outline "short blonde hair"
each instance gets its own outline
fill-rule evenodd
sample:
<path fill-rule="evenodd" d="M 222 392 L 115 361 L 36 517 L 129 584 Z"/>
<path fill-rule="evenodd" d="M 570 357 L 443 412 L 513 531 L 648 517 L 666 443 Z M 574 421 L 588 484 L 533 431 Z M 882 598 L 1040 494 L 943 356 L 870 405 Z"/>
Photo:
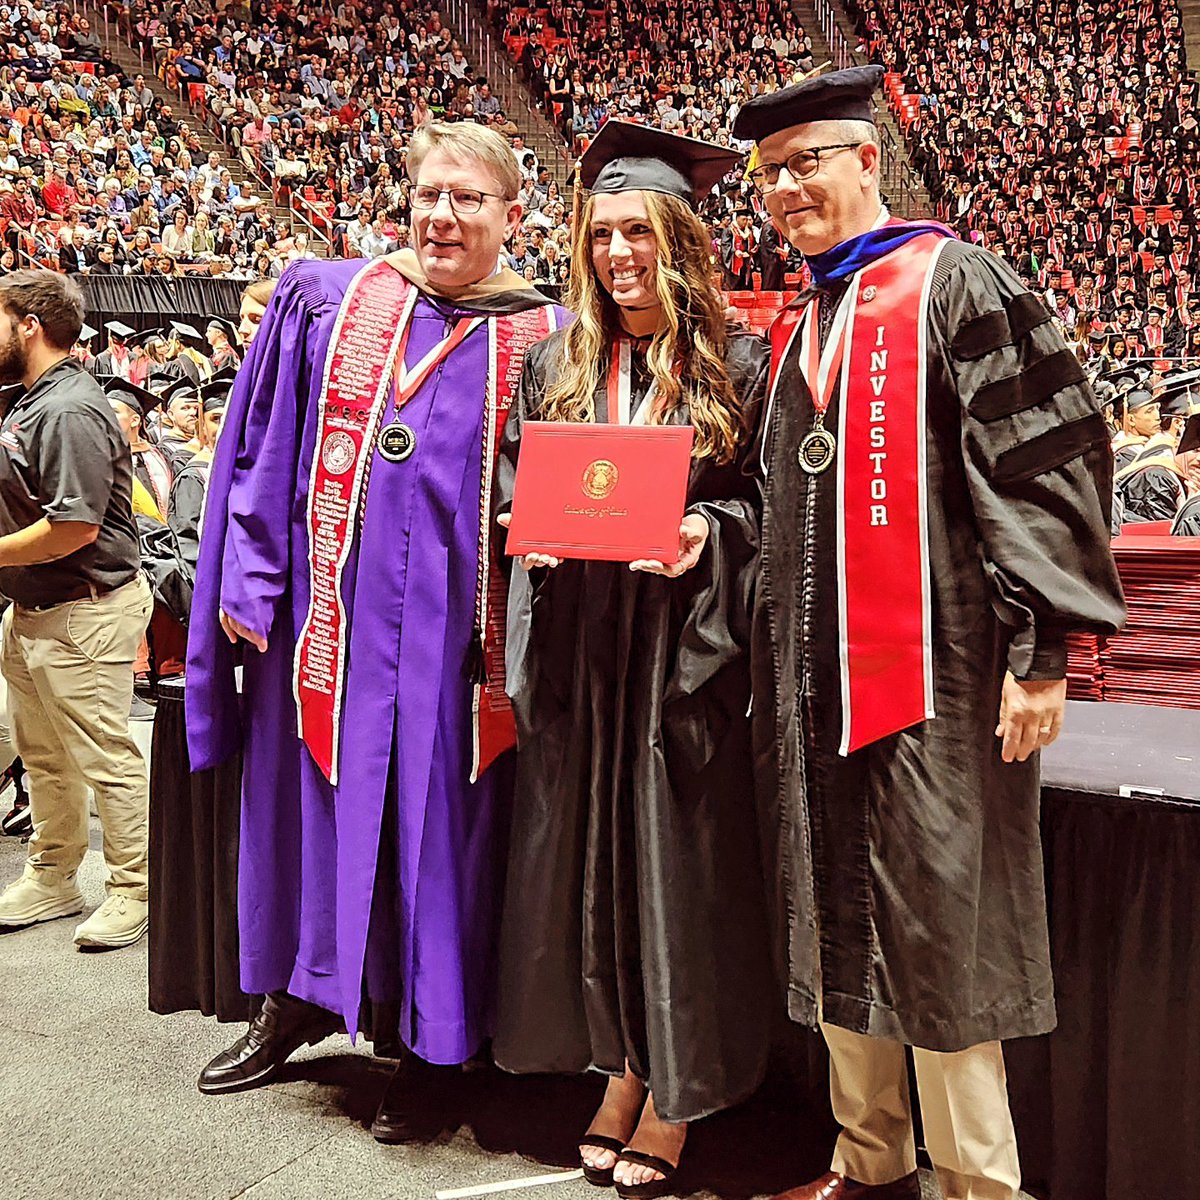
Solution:
<path fill-rule="evenodd" d="M 520 169 L 507 139 L 495 130 L 472 123 L 429 122 L 418 129 L 413 135 L 407 153 L 406 164 L 408 176 L 415 184 L 423 160 L 432 150 L 441 150 L 457 160 L 470 159 L 480 162 L 489 170 L 500 186 L 503 197 L 508 200 L 515 199 L 521 187 Z"/>

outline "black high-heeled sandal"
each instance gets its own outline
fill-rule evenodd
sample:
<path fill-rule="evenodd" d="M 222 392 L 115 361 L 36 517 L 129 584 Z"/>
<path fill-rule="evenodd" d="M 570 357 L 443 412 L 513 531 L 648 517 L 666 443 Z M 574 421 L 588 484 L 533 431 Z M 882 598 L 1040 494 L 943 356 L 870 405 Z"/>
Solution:
<path fill-rule="evenodd" d="M 640 1184 L 627 1184 L 615 1183 L 617 1193 L 621 1200 L 653 1200 L 664 1195 L 669 1191 L 672 1179 L 678 1168 L 678 1164 L 673 1164 L 660 1157 L 624 1147 L 618 1155 L 618 1162 L 624 1161 L 633 1164 L 647 1167 L 660 1173 L 663 1177 Z"/>
<path fill-rule="evenodd" d="M 624 1141 L 601 1134 L 588 1134 L 578 1142 L 581 1154 L 584 1147 L 592 1147 L 609 1151 L 619 1156 L 624 1149 Z M 584 1177 L 588 1183 L 600 1187 L 609 1187 L 614 1186 L 613 1167 L 603 1168 L 592 1166 L 581 1160 Z"/>

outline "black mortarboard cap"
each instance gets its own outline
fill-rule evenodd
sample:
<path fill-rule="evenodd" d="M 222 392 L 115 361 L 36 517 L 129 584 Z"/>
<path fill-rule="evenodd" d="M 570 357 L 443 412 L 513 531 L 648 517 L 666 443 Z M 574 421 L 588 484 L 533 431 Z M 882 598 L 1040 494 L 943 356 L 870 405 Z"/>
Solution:
<path fill-rule="evenodd" d="M 237 344 L 237 329 L 231 321 L 223 317 L 215 316 L 209 318 L 206 324 L 205 331 L 214 326 L 220 328 L 225 334 L 230 344 L 236 348 Z"/>
<path fill-rule="evenodd" d="M 178 378 L 161 392 L 161 398 L 164 404 L 169 404 L 181 395 L 188 394 L 193 398 L 197 397 L 198 391 L 196 383 L 189 377 L 185 375 Z"/>
<path fill-rule="evenodd" d="M 135 409 L 145 416 L 162 403 L 161 398 L 142 387 L 131 383 L 118 376 L 101 376 L 98 380 L 107 395 Z"/>
<path fill-rule="evenodd" d="M 873 97 L 884 75 L 884 68 L 877 65 L 855 67 L 812 77 L 774 92 L 752 98 L 740 108 L 731 132 L 736 139 L 759 141 L 783 129 L 816 121 L 831 120 L 860 120 L 875 123 Z"/>
<path fill-rule="evenodd" d="M 151 371 L 147 380 L 147 387 L 158 394 L 163 392 L 182 378 L 186 378 L 179 369 L 171 369 L 172 364 L 165 364 L 164 367 Z"/>
<path fill-rule="evenodd" d="M 236 376 L 236 370 L 232 368 L 225 368 L 213 374 L 210 380 L 199 387 L 199 395 L 202 407 L 205 412 L 211 412 L 225 407 Z"/>
<path fill-rule="evenodd" d="M 648 191 L 674 196 L 693 206 L 705 198 L 715 185 L 742 160 L 743 155 L 717 144 L 668 133 L 647 126 L 610 119 L 606 122 L 579 161 L 581 184 L 596 194 L 609 194 L 635 190 Z"/>
<path fill-rule="evenodd" d="M 1189 370 L 1182 372 L 1177 372 L 1164 378 L 1155 390 L 1155 397 L 1160 401 L 1160 411 L 1163 416 L 1191 416 L 1200 406 L 1200 370 Z"/>
<path fill-rule="evenodd" d="M 203 343 L 205 342 L 203 335 L 195 327 L 188 323 L 174 320 L 170 322 L 172 330 L 182 338 L 186 338 Z"/>
<path fill-rule="evenodd" d="M 1189 417 L 1180 440 L 1176 453 L 1181 454 L 1200 449 L 1200 413 Z"/>
<path fill-rule="evenodd" d="M 162 327 L 153 327 L 148 329 L 142 330 L 132 335 L 128 340 L 134 345 L 139 345 L 144 346 L 147 342 L 156 338 L 162 340 L 166 340 L 168 336 L 166 330 Z"/>
<path fill-rule="evenodd" d="M 1158 401 L 1158 397 L 1150 388 L 1143 384 L 1138 384 L 1122 393 L 1123 408 L 1127 411 L 1134 411 L 1147 406 Z"/>

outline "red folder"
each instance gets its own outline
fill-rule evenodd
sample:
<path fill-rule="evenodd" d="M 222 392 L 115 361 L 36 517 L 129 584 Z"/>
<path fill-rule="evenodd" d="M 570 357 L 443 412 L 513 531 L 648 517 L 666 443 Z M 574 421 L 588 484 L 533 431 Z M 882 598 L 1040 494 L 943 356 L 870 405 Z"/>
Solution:
<path fill-rule="evenodd" d="M 662 425 L 642 426 L 530 421 L 523 426 L 507 547 L 508 554 L 543 553 L 563 558 L 629 562 L 644 558 L 673 564 L 679 558 L 679 527 L 684 512 L 694 430 L 689 426 Z"/>

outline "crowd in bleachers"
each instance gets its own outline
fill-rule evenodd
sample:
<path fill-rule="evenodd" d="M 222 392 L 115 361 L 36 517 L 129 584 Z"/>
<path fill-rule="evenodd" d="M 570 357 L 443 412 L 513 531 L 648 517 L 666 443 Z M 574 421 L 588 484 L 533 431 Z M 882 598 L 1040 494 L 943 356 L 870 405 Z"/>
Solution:
<path fill-rule="evenodd" d="M 433 119 L 478 120 L 513 136 L 518 132 L 449 32 L 432 3 L 341 5 L 335 10 L 256 4 L 252 13 L 230 9 L 223 15 L 197 13 L 185 5 L 135 4 L 129 15 L 135 37 L 159 77 L 195 110 L 253 176 L 329 241 L 335 255 L 376 256 L 407 244 L 410 217 L 409 184 L 405 174 L 406 150 L 412 130 Z M 545 192 L 545 178 L 533 182 Z"/>
<path fill-rule="evenodd" d="M 575 152 L 581 151 L 608 117 L 644 122 L 680 134 L 730 144 L 729 129 L 742 104 L 751 97 L 783 87 L 814 67 L 811 41 L 788 5 L 776 0 L 742 4 L 727 0 L 634 0 L 584 8 L 554 0 L 522 6 L 489 0 L 489 17 L 546 113 Z M 781 289 L 786 279 L 794 281 L 800 263 L 752 206 L 749 185 L 736 172 L 709 200 L 704 212 L 714 233 L 714 247 L 730 289 Z"/>
<path fill-rule="evenodd" d="M 4 7 L 7 63 L 0 74 L 0 211 L 5 246 L 0 271 L 27 255 L 75 272 L 172 274 L 184 269 L 276 278 L 291 259 L 311 255 L 308 228 L 336 254 L 373 256 L 407 244 L 410 212 L 404 156 L 411 131 L 431 119 L 478 120 L 508 133 L 522 170 L 525 219 L 510 249 L 510 264 L 534 283 L 559 287 L 566 281 L 572 184 L 560 163 L 541 163 L 429 0 L 313 8 L 273 3 L 214 11 L 154 0 L 111 11 L 142 54 L 146 74 L 128 78 L 108 59 L 85 16 L 24 5 Z M 1200 293 L 1192 279 L 1200 140 L 1196 81 L 1187 73 L 1176 0 L 1068 4 L 1061 0 L 991 0 L 934 16 L 914 0 L 849 0 L 865 52 L 888 68 L 888 99 L 942 220 L 1010 258 L 1019 273 L 1040 290 L 1081 349 L 1114 357 L 1200 356 Z M 783 0 L 741 5 L 728 0 L 615 0 L 591 9 L 548 0 L 517 7 L 490 0 L 487 15 L 572 152 L 580 151 L 609 116 L 722 142 L 745 99 L 783 85 L 814 66 L 811 42 Z M 715 256 L 731 291 L 794 286 L 800 264 L 758 212 L 746 181 L 735 172 L 707 202 Z M 203 125 L 224 142 L 225 152 L 204 150 Z"/>
<path fill-rule="evenodd" d="M 0 271 L 34 262 L 68 271 L 101 274 L 173 275 L 186 270 L 251 277 L 261 273 L 255 257 L 263 240 L 274 246 L 287 236 L 272 220 L 266 228 L 253 186 L 236 182 L 222 163 L 205 154 L 196 124 L 149 88 L 146 75 L 127 76 L 102 50 L 101 41 L 86 14 L 16 2 L 0 8 L 0 32 L 3 36 L 0 71 L 0 227 L 4 248 Z"/>
<path fill-rule="evenodd" d="M 1200 356 L 1200 292 L 1192 276 L 1198 238 L 1194 212 L 1200 193 L 1200 124 L 1196 115 L 1197 83 L 1186 67 L 1180 14 L 1174 0 L 982 0 L 965 8 L 932 9 L 913 0 L 847 0 L 867 53 L 888 68 L 889 102 L 908 138 L 910 157 L 923 176 L 939 217 L 1012 261 L 1020 275 L 1043 292 L 1059 318 L 1081 343 L 1114 358 Z"/>

